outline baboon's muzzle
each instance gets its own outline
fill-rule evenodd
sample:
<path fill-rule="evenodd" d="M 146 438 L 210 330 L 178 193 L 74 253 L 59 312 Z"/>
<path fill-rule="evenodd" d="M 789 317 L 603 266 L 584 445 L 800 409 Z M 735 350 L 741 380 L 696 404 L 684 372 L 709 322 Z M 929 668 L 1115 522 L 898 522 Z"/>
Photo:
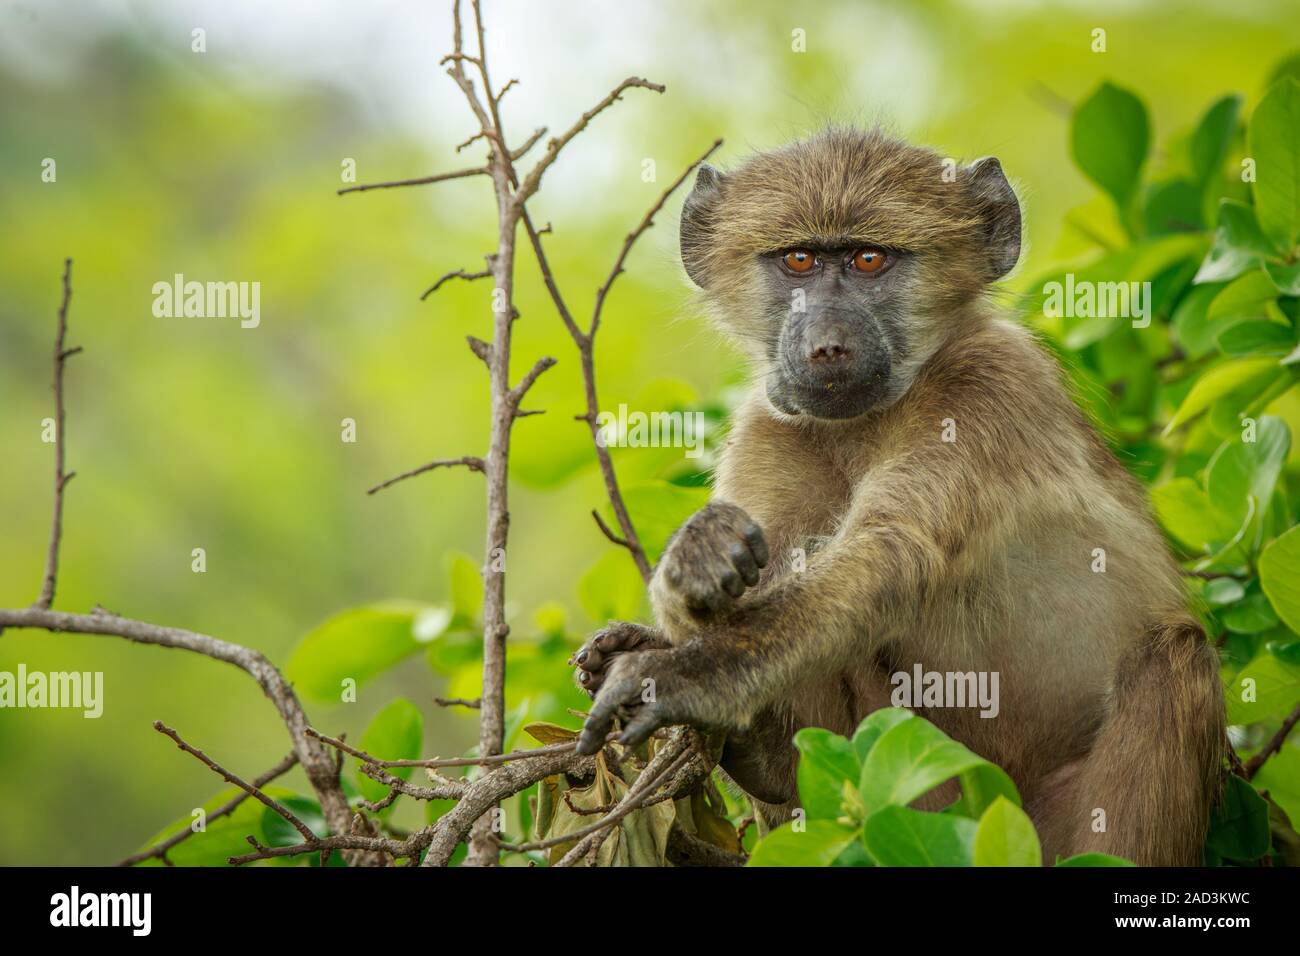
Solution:
<path fill-rule="evenodd" d="M 769 397 L 777 408 L 789 414 L 804 414 L 827 419 L 851 418 L 870 410 L 886 395 L 890 376 L 890 356 L 878 323 L 866 310 L 810 306 L 804 313 L 790 313 L 777 345 L 777 353 L 767 385 Z"/>

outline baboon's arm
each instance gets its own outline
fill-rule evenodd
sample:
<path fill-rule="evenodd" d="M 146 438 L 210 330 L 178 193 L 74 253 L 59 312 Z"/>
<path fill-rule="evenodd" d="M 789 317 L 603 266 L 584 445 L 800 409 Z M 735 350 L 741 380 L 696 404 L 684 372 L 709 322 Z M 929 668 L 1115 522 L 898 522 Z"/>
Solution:
<path fill-rule="evenodd" d="M 706 726 L 744 726 L 758 709 L 775 699 L 804 674 L 823 671 L 841 661 L 871 653 L 873 636 L 888 634 L 899 615 L 907 615 L 939 580 L 968 535 L 985 535 L 998 523 L 1004 502 L 1015 500 L 1015 490 L 990 478 L 1008 471 L 988 468 L 988 447 L 970 427 L 959 444 L 942 442 L 937 417 L 925 427 L 900 429 L 900 434 L 919 436 L 861 479 L 840 528 L 823 550 L 809 557 L 805 572 L 789 574 L 746 599 L 731 613 L 701 626 L 699 635 L 677 647 L 626 654 L 611 664 L 583 732 L 587 747 L 604 738 L 614 715 L 627 717 L 626 738 L 641 740 L 657 727 L 682 722 Z"/>

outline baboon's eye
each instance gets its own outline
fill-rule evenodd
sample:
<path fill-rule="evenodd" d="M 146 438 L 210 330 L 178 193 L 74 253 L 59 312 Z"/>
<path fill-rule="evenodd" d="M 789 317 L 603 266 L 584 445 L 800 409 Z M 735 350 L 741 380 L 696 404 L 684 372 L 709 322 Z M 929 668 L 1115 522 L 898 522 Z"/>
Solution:
<path fill-rule="evenodd" d="M 873 247 L 865 247 L 855 252 L 853 258 L 853 266 L 857 271 L 865 273 L 872 273 L 880 271 L 886 265 L 887 255 L 883 250 Z"/>
<path fill-rule="evenodd" d="M 798 274 L 803 274 L 812 270 L 816 262 L 815 254 L 808 250 L 796 249 L 785 253 L 782 257 L 782 262 L 789 271 Z"/>

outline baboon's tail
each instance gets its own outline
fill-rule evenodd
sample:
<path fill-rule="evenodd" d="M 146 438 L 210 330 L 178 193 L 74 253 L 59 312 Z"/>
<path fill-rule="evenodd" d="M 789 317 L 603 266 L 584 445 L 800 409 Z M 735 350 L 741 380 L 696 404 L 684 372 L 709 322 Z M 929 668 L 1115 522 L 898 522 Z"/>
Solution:
<path fill-rule="evenodd" d="M 1161 618 L 1119 662 L 1107 715 L 1077 779 L 1075 833 L 1070 852 L 1106 852 L 1148 866 L 1199 866 L 1211 808 L 1217 798 L 1226 737 L 1224 705 L 1218 658 L 1200 626 L 1185 613 Z"/>

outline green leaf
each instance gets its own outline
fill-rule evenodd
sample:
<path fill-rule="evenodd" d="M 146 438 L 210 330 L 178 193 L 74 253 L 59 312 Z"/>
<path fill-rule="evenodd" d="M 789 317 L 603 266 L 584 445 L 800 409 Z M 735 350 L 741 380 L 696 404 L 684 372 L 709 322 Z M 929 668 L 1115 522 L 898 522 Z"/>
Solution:
<path fill-rule="evenodd" d="M 243 801 L 227 816 L 205 820 L 205 829 L 190 836 L 167 852 L 168 859 L 177 867 L 226 866 L 229 858 L 250 852 L 251 848 L 245 837 L 250 835 L 265 845 L 268 841 L 263 828 L 264 804 L 249 797 Z M 190 829 L 195 818 L 188 814 L 155 833 L 140 848 L 146 849 L 182 831 Z M 216 794 L 202 805 L 205 815 L 209 815 L 244 791 L 231 787 Z M 269 795 L 282 800 L 293 794 L 282 787 L 270 786 L 262 789 Z M 163 866 L 162 860 L 152 859 L 136 865 L 147 866 Z"/>
<path fill-rule="evenodd" d="M 803 823 L 803 831 L 796 831 L 790 822 L 769 833 L 758 843 L 750 857 L 747 865 L 753 867 L 829 867 L 856 838 L 857 830 L 828 820 L 810 820 Z"/>
<path fill-rule="evenodd" d="M 423 718 L 418 708 L 407 699 L 397 698 L 387 705 L 374 717 L 360 740 L 360 749 L 382 760 L 411 760 L 420 758 L 423 743 Z M 382 800 L 388 793 L 390 788 L 364 775 L 358 774 L 357 783 L 362 795 L 372 802 Z M 403 779 L 409 779 L 413 768 L 393 768 L 388 771 Z"/>
<path fill-rule="evenodd" d="M 1216 400 L 1240 388 L 1257 384 L 1261 385 L 1274 376 L 1278 369 L 1277 360 L 1270 358 L 1250 358 L 1229 360 L 1208 370 L 1195 383 L 1164 430 L 1167 436 L 1187 421 L 1204 411 Z"/>
<path fill-rule="evenodd" d="M 1287 253 L 1294 249 L 1300 236 L 1300 83 L 1291 77 L 1284 77 L 1271 88 L 1256 108 L 1250 122 L 1248 132 L 1249 155 L 1256 161 L 1256 179 L 1253 185 L 1254 202 L 1261 229 L 1282 253 Z"/>
<path fill-rule="evenodd" d="M 1202 212 L 1202 195 L 1199 185 L 1184 179 L 1173 179 L 1152 186 L 1147 192 L 1143 209 L 1143 215 L 1148 235 L 1157 235 L 1181 232 L 1196 232 L 1204 228 Z"/>
<path fill-rule="evenodd" d="M 977 828 L 975 821 L 960 816 L 923 812 L 900 806 L 887 806 L 870 815 L 863 825 L 863 839 L 868 851 L 878 864 L 883 866 L 948 867 L 971 865 Z"/>
<path fill-rule="evenodd" d="M 644 583 L 629 554 L 622 548 L 606 551 L 584 574 L 578 584 L 579 603 L 592 621 L 600 625 L 613 620 L 633 620 L 638 617 L 646 592 Z"/>
<path fill-rule="evenodd" d="M 1268 306 L 1276 301 L 1278 293 L 1269 277 L 1262 270 L 1254 270 L 1233 281 L 1219 293 L 1211 303 L 1206 317 L 1212 322 L 1266 318 L 1270 313 Z"/>
<path fill-rule="evenodd" d="M 1210 606 L 1220 606 L 1230 604 L 1241 599 L 1245 593 L 1244 586 L 1234 578 L 1222 577 L 1208 581 L 1205 586 L 1202 595 Z"/>
<path fill-rule="evenodd" d="M 1222 353 L 1230 356 L 1263 355 L 1284 356 L 1296 346 L 1296 333 L 1292 328 L 1272 321 L 1247 321 L 1232 326 L 1217 336 L 1216 343 Z"/>
<path fill-rule="evenodd" d="M 1239 861 L 1255 860 L 1267 853 L 1271 843 L 1267 804 L 1250 783 L 1235 774 L 1230 774 L 1225 785 L 1221 804 L 1213 811 L 1206 847 L 1224 858 Z"/>
<path fill-rule="evenodd" d="M 903 721 L 914 718 L 916 714 L 903 708 L 889 707 L 874 711 L 864 718 L 855 732 L 851 742 L 859 760 L 864 760 L 871 749 L 882 734 Z"/>
<path fill-rule="evenodd" d="M 1234 199 L 1222 199 L 1219 208 L 1219 225 L 1225 232 L 1226 237 L 1233 246 L 1261 257 L 1273 254 L 1272 245 L 1260 227 L 1254 207 Z"/>
<path fill-rule="evenodd" d="M 1261 232 L 1253 207 L 1235 200 L 1223 199 L 1219 206 L 1217 227 L 1212 246 L 1193 280 L 1195 284 L 1233 279 L 1255 266 L 1261 257 L 1273 255 L 1272 244 Z"/>
<path fill-rule="evenodd" d="M 262 828 L 265 835 L 265 845 L 277 847 L 292 846 L 303 842 L 304 837 L 289 821 L 272 809 L 254 801 L 263 814 Z M 295 795 L 277 799 L 281 804 L 298 818 L 316 837 L 325 837 L 329 835 L 328 825 L 318 802 L 309 798 Z"/>
<path fill-rule="evenodd" d="M 1263 594 L 1256 593 L 1231 606 L 1220 615 L 1220 619 L 1226 629 L 1235 633 L 1248 634 L 1262 633 L 1275 627 L 1278 623 L 1278 617 Z"/>
<path fill-rule="evenodd" d="M 1300 80 L 1300 51 L 1289 54 L 1276 64 L 1265 84 L 1266 89 L 1271 87 L 1284 77 L 1290 76 Z"/>
<path fill-rule="evenodd" d="M 410 602 L 385 602 L 344 611 L 330 618 L 309 633 L 296 645 L 285 668 L 286 677 L 301 692 L 317 700 L 340 701 L 344 679 L 356 680 L 357 687 L 444 634 L 452 619 L 452 609 L 445 605 L 429 605 Z"/>
<path fill-rule="evenodd" d="M 1249 510 L 1248 496 L 1254 498 L 1262 521 L 1264 508 L 1270 501 L 1290 449 L 1290 434 L 1286 423 L 1278 417 L 1267 415 L 1258 419 L 1254 441 L 1247 442 L 1236 436 L 1225 441 L 1209 462 L 1206 473 L 1206 489 L 1213 507 L 1221 514 L 1240 524 Z"/>
<path fill-rule="evenodd" d="M 1229 724 L 1247 725 L 1276 718 L 1289 712 L 1300 698 L 1300 665 L 1286 661 L 1265 649 L 1260 651 L 1224 688 Z M 1248 692 L 1253 696 L 1253 700 L 1244 699 Z"/>
<path fill-rule="evenodd" d="M 1068 330 L 1062 340 L 1065 347 L 1072 351 L 1078 351 L 1105 338 L 1122 325 L 1130 321 L 1122 316 L 1110 315 L 1095 315 L 1082 318 Z"/>
<path fill-rule="evenodd" d="M 1221 171 L 1238 123 L 1242 101 L 1240 95 L 1230 94 L 1216 101 L 1205 113 L 1194 132 L 1190 146 L 1192 166 L 1198 181 L 1203 184 Z"/>
<path fill-rule="evenodd" d="M 1176 337 L 1190 358 L 1199 358 L 1213 351 L 1216 336 L 1222 332 L 1221 326 L 1208 324 L 1208 306 L 1225 285 L 1216 281 L 1208 284 L 1196 285 L 1181 298 L 1173 313 L 1172 320 Z M 1198 273 L 1197 281 L 1201 280 Z"/>
<path fill-rule="evenodd" d="M 1300 526 L 1292 528 L 1274 540 L 1262 550 L 1259 560 L 1259 571 L 1261 587 L 1279 616 L 1293 632 L 1300 633 Z"/>
<path fill-rule="evenodd" d="M 928 721 L 918 718 L 902 721 L 883 733 L 863 761 L 859 789 L 863 804 L 868 813 L 890 804 L 904 806 L 953 777 L 960 778 L 963 795 L 957 809 L 968 816 L 977 817 L 1000 794 L 1018 804 L 1019 796 L 1013 783 L 1003 771 L 950 738 Z"/>
<path fill-rule="evenodd" d="M 797 773 L 800 802 L 810 819 L 836 819 L 844 814 L 845 785 L 856 787 L 861 769 L 856 752 L 848 740 L 822 728 L 803 728 L 794 735 L 794 743 L 800 753 Z"/>
<path fill-rule="evenodd" d="M 1071 132 L 1072 155 L 1080 168 L 1094 183 L 1110 194 L 1121 211 L 1127 209 L 1135 193 L 1149 145 L 1149 125 L 1146 107 L 1137 96 L 1108 82 L 1104 83 L 1075 110 Z"/>
<path fill-rule="evenodd" d="M 1293 823 L 1300 822 L 1300 747 L 1288 743 L 1283 746 L 1261 766 L 1252 781 L 1259 789 L 1267 791 L 1273 800 L 1283 808 Z"/>
<path fill-rule="evenodd" d="M 1234 535 L 1240 526 L 1230 518 L 1219 513 L 1212 504 L 1208 495 L 1190 478 L 1181 476 L 1151 490 L 1150 495 L 1152 506 L 1163 528 L 1174 538 L 1189 549 L 1199 552 L 1210 552 L 1216 542 L 1221 543 Z"/>
<path fill-rule="evenodd" d="M 997 797 L 981 815 L 975 836 L 973 862 L 974 866 L 1007 867 L 1042 866 L 1041 847 L 1034 826 L 1023 810 L 1003 797 Z"/>
<path fill-rule="evenodd" d="M 1062 860 L 1055 865 L 1059 867 L 1133 867 L 1137 865 L 1132 862 L 1122 858 L 1102 853 L 1083 853 Z"/>
<path fill-rule="evenodd" d="M 1300 259 L 1295 262 L 1287 263 L 1268 261 L 1264 262 L 1263 267 L 1264 271 L 1277 290 L 1284 294 L 1292 296 L 1300 295 Z"/>

